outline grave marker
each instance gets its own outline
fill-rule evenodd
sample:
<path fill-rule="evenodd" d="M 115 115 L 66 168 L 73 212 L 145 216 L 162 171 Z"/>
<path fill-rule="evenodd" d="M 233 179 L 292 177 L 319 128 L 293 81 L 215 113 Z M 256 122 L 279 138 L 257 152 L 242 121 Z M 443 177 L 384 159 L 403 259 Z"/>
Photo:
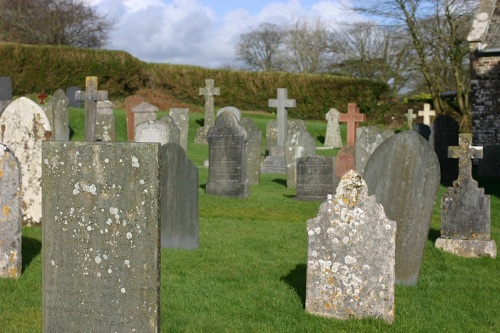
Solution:
<path fill-rule="evenodd" d="M 327 122 L 327 127 L 325 139 L 324 144 L 325 147 L 338 148 L 342 148 L 342 143 L 340 130 L 339 123 L 339 117 L 340 113 L 337 109 L 333 108 L 325 115 Z"/>
<path fill-rule="evenodd" d="M 288 99 L 287 92 L 287 88 L 277 88 L 277 99 L 270 99 L 268 103 L 269 107 L 277 108 L 277 146 L 284 147 L 286 139 L 287 131 L 287 108 L 296 107 L 296 103 L 295 99 Z"/>
<path fill-rule="evenodd" d="M 41 93 L 36 97 L 40 100 L 40 104 L 43 104 L 41 105 L 45 104 L 45 100 L 48 96 L 43 92 Z"/>
<path fill-rule="evenodd" d="M 53 133 L 53 139 L 61 141 L 69 141 L 70 137 L 70 134 L 68 118 L 68 110 L 69 100 L 66 95 L 62 89 L 57 89 L 52 98 L 52 106 L 54 118 L 53 123 L 52 129 Z"/>
<path fill-rule="evenodd" d="M 237 118 L 238 122 L 241 120 L 241 111 L 237 108 L 233 106 L 227 106 L 218 110 L 217 115 L 217 117 L 223 112 L 227 111 L 231 113 Z"/>
<path fill-rule="evenodd" d="M 125 99 L 126 118 L 127 130 L 127 138 L 129 142 L 134 142 L 135 125 L 133 108 L 144 101 L 142 97 L 134 95 L 135 96 L 130 96 Z"/>
<path fill-rule="evenodd" d="M 246 149 L 247 167 L 247 178 L 250 185 L 259 184 L 260 175 L 262 142 L 262 132 L 257 128 L 255 124 L 251 118 L 242 118 L 239 123 L 245 130 L 247 134 L 247 140 L 245 148 Z"/>
<path fill-rule="evenodd" d="M 172 119 L 179 130 L 179 143 L 183 149 L 187 152 L 188 146 L 188 141 L 189 119 L 189 108 L 171 108 L 169 114 Z"/>
<path fill-rule="evenodd" d="M 160 121 L 165 123 L 167 126 L 167 142 L 170 143 L 175 143 L 179 144 L 180 142 L 180 131 L 178 127 L 176 125 L 174 121 L 170 116 L 166 115 L 161 118 L 160 117 Z"/>
<path fill-rule="evenodd" d="M 355 165 L 357 172 L 361 175 L 363 175 L 366 164 L 368 160 L 371 155 L 380 144 L 388 138 L 394 135 L 394 130 L 390 129 L 384 130 L 376 126 L 369 126 L 365 127 L 360 127 L 356 129 L 355 156 Z"/>
<path fill-rule="evenodd" d="M 82 107 L 82 102 L 77 100 L 76 97 L 76 93 L 82 90 L 81 89 L 79 86 L 71 86 L 66 89 L 66 95 L 68 98 L 69 103 L 68 105 L 69 107 L 80 108 Z"/>
<path fill-rule="evenodd" d="M 206 79 L 205 82 L 206 86 L 202 88 L 199 88 L 199 95 L 205 96 L 205 102 L 204 107 L 205 111 L 204 122 L 204 127 L 198 128 L 195 140 L 196 143 L 207 143 L 206 137 L 208 132 L 210 128 L 214 126 L 215 119 L 214 118 L 214 96 L 220 95 L 220 88 L 214 86 L 214 79 Z"/>
<path fill-rule="evenodd" d="M 115 117 L 113 113 L 114 105 L 111 101 L 107 100 L 105 101 L 98 101 L 97 104 L 96 129 L 95 130 L 95 141 L 116 141 L 116 124 Z"/>
<path fill-rule="evenodd" d="M 141 142 L 160 143 L 161 146 L 167 143 L 169 138 L 168 127 L 166 123 L 161 121 L 155 121 L 151 120 L 147 122 L 143 122 L 135 127 L 135 132 L 134 136 L 136 142 Z"/>
<path fill-rule="evenodd" d="M 0 77 L 0 116 L 1 116 L 3 112 L 12 101 L 13 97 L 12 88 L 12 81 L 10 77 Z"/>
<path fill-rule="evenodd" d="M 297 188 L 297 158 L 308 156 L 313 156 L 316 154 L 315 141 L 306 129 L 304 122 L 298 122 L 289 126 L 288 126 L 285 144 L 285 155 L 287 179 L 286 183 L 288 188 Z"/>
<path fill-rule="evenodd" d="M 441 183 L 446 186 L 451 186 L 452 182 L 458 177 L 458 160 L 454 159 L 448 157 L 448 146 L 457 146 L 459 142 L 459 124 L 450 115 L 441 115 L 436 117 L 431 127 L 431 135 L 429 141 L 434 148 L 440 163 Z"/>
<path fill-rule="evenodd" d="M 413 119 L 416 119 L 417 115 L 415 114 L 413 114 L 413 109 L 408 109 L 408 111 L 406 115 L 408 128 L 411 129 L 413 128 Z"/>
<path fill-rule="evenodd" d="M 142 123 L 144 123 L 150 121 L 155 121 L 157 120 L 157 116 L 156 114 L 159 110 L 159 108 L 147 102 L 141 102 L 132 108 L 132 112 L 134 113 L 134 124 L 135 128 Z M 136 132 L 135 130 L 134 133 Z"/>
<path fill-rule="evenodd" d="M 327 197 L 327 195 L 335 192 L 335 180 L 334 176 L 335 164 L 335 157 L 329 156 L 305 156 L 297 159 L 297 192 L 296 199 L 301 200 L 319 200 L 324 201 Z"/>
<path fill-rule="evenodd" d="M 483 158 L 479 161 L 478 170 L 479 175 L 483 177 L 500 177 L 500 169 L 498 166 L 498 161 L 500 161 L 500 145 L 488 145 L 483 148 Z"/>
<path fill-rule="evenodd" d="M 430 104 L 424 103 L 424 110 L 422 110 L 418 111 L 418 116 L 422 116 L 423 118 L 423 124 L 430 126 L 431 121 L 430 120 L 430 116 L 435 116 L 435 114 L 436 114 L 434 110 L 430 110 Z"/>
<path fill-rule="evenodd" d="M 98 82 L 98 78 L 94 76 L 87 76 L 86 79 L 86 91 L 76 91 L 75 96 L 76 101 L 85 101 L 85 141 L 90 142 L 95 141 L 95 134 L 97 101 L 102 101 L 107 99 L 107 91 L 97 91 Z"/>
<path fill-rule="evenodd" d="M 347 122 L 347 146 L 354 147 L 356 138 L 356 128 L 358 127 L 358 123 L 366 121 L 366 115 L 360 113 L 360 111 L 356 103 L 348 103 L 348 112 L 345 114 L 340 112 L 339 118 L 339 122 Z"/>

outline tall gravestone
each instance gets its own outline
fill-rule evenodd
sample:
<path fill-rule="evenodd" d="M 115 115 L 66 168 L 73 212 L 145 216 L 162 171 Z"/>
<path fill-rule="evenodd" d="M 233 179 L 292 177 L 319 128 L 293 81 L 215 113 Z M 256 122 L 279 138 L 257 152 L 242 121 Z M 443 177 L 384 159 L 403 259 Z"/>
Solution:
<path fill-rule="evenodd" d="M 113 113 L 114 103 L 108 100 L 103 101 L 98 101 L 97 104 L 96 127 L 95 132 L 95 141 L 116 141 L 116 124 L 115 117 Z"/>
<path fill-rule="evenodd" d="M 0 141 L 9 147 L 17 158 L 21 167 L 21 192 L 23 224 L 30 225 L 36 225 L 41 223 L 42 214 L 41 209 L 42 204 L 41 181 L 42 176 L 41 167 L 41 145 L 43 140 L 50 140 L 52 136 L 50 124 L 48 119 L 42 109 L 33 101 L 24 97 L 17 99 L 9 105 L 0 118 Z"/>
<path fill-rule="evenodd" d="M 285 143 L 285 155 L 287 179 L 286 183 L 288 188 L 297 188 L 297 159 L 306 156 L 314 156 L 316 153 L 315 140 L 308 132 L 303 122 L 299 122 L 294 125 L 288 127 L 287 131 L 288 131 Z"/>
<path fill-rule="evenodd" d="M 365 168 L 365 179 L 368 186 L 369 193 L 376 195 L 378 203 L 382 204 L 389 219 L 396 221 L 398 230 L 396 240 L 396 283 L 407 285 L 416 285 L 419 277 L 425 244 L 427 239 L 435 203 L 440 178 L 439 161 L 431 145 L 421 136 L 413 131 L 406 131 L 397 134 L 386 140 L 375 150 L 369 159 Z"/>
<path fill-rule="evenodd" d="M 98 82 L 98 78 L 95 76 L 87 76 L 86 79 L 86 91 L 80 91 L 76 92 L 76 101 L 85 101 L 85 141 L 90 142 L 95 141 L 96 120 L 97 108 L 97 102 L 102 101 L 107 99 L 107 91 L 97 90 Z"/>
<path fill-rule="evenodd" d="M 0 77 L 0 116 L 1 116 L 3 112 L 12 101 L 13 99 L 12 81 L 10 77 Z"/>
<path fill-rule="evenodd" d="M 335 180 L 334 176 L 335 164 L 335 157 L 327 156 L 305 156 L 297 159 L 297 191 L 296 200 L 319 200 L 324 201 L 328 194 L 331 194 L 335 192 Z"/>
<path fill-rule="evenodd" d="M 42 233 L 43 251 L 42 304 L 43 332 L 160 332 L 160 233 L 159 144 L 51 141 L 43 143 L 43 213 L 44 221 Z"/>
<path fill-rule="evenodd" d="M 53 95 L 51 102 L 54 116 L 53 127 L 52 125 L 53 137 L 54 140 L 63 141 L 68 141 L 70 138 L 69 120 L 69 116 L 68 111 L 69 101 L 66 95 L 62 89 L 57 89 Z"/>
<path fill-rule="evenodd" d="M 142 123 L 150 121 L 156 121 L 157 117 L 156 114 L 159 110 L 159 108 L 147 102 L 141 102 L 132 108 L 132 112 L 134 113 L 134 126 L 136 127 Z"/>
<path fill-rule="evenodd" d="M 135 131 L 134 137 L 136 142 L 146 142 L 155 143 L 153 142 L 159 143 L 163 145 L 167 143 L 169 138 L 168 127 L 166 123 L 161 121 L 155 121 L 149 120 L 151 121 L 143 122 L 136 126 Z"/>
<path fill-rule="evenodd" d="M 448 148 L 450 158 L 459 158 L 459 166 L 460 172 L 458 177 L 441 197 L 441 237 L 436 240 L 436 247 L 463 257 L 478 257 L 485 256 L 496 257 L 496 244 L 494 240 L 490 240 L 490 196 L 484 194 L 484 189 L 478 188 L 478 184 L 472 177 L 472 158 L 482 158 L 482 147 L 472 147 L 472 134 L 463 132 L 460 136 L 460 145 Z"/>
<path fill-rule="evenodd" d="M 171 108 L 169 112 L 170 117 L 172 118 L 175 124 L 179 130 L 179 143 L 183 149 L 187 152 L 188 144 L 189 119 L 189 108 Z"/>
<path fill-rule="evenodd" d="M 178 127 L 176 125 L 174 121 L 169 115 L 166 115 L 161 118 L 160 117 L 160 121 L 165 123 L 167 126 L 167 142 L 180 144 L 180 131 Z"/>
<path fill-rule="evenodd" d="M 325 115 L 327 122 L 327 128 L 325 138 L 324 146 L 334 148 L 342 148 L 342 142 L 339 124 L 339 117 L 340 113 L 337 109 L 333 108 Z"/>
<path fill-rule="evenodd" d="M 223 112 L 227 111 L 233 114 L 239 122 L 241 119 L 241 111 L 237 108 L 233 106 L 227 106 L 222 108 L 217 111 L 217 117 Z"/>
<path fill-rule="evenodd" d="M 247 134 L 247 142 L 245 147 L 246 151 L 247 165 L 247 178 L 250 185 L 259 184 L 260 174 L 261 161 L 262 139 L 262 132 L 257 128 L 255 124 L 251 118 L 242 118 L 239 123 L 245 130 Z"/>
<path fill-rule="evenodd" d="M 160 147 L 161 176 L 161 248 L 185 248 L 190 249 L 199 247 L 199 227 L 198 204 L 198 170 L 187 157 L 185 151 L 179 144 L 173 143 L 168 143 Z"/>
<path fill-rule="evenodd" d="M 436 117 L 431 126 L 431 135 L 429 141 L 434 148 L 440 163 L 441 179 L 441 183 L 446 186 L 451 186 L 452 182 L 458 177 L 458 160 L 448 157 L 448 147 L 453 146 L 458 146 L 459 134 L 459 124 L 450 115 L 441 115 Z"/>
<path fill-rule="evenodd" d="M 79 86 L 71 86 L 66 89 L 66 95 L 68 99 L 68 107 L 79 108 L 83 107 L 82 106 L 82 102 L 76 99 L 76 93 L 82 90 L 81 89 Z"/>
<path fill-rule="evenodd" d="M 236 118 L 232 113 L 224 112 L 216 119 L 216 123 L 209 131 L 207 135 L 207 139 L 209 147 L 209 161 L 208 178 L 206 186 L 206 193 L 212 195 L 245 198 L 248 197 L 250 189 L 247 177 L 246 155 L 245 144 L 247 139 L 247 135 L 243 127 L 239 125 Z"/>
<path fill-rule="evenodd" d="M 143 102 L 144 102 L 143 98 L 139 96 L 133 95 L 135 96 L 130 96 L 125 99 L 126 118 L 127 132 L 127 139 L 130 143 L 134 141 L 135 126 L 134 112 L 132 110 L 135 106 Z"/>
<path fill-rule="evenodd" d="M 376 126 L 369 126 L 365 127 L 360 127 L 356 129 L 355 156 L 355 164 L 357 172 L 361 175 L 363 175 L 366 164 L 368 160 L 371 155 L 380 144 L 388 138 L 394 135 L 394 130 L 390 129 L 384 130 Z"/>
<path fill-rule="evenodd" d="M 204 122 L 204 126 L 198 129 L 195 139 L 195 143 L 203 144 L 207 143 L 207 134 L 211 127 L 213 127 L 215 122 L 214 107 L 214 96 L 220 95 L 220 88 L 214 86 L 214 79 L 205 79 L 205 87 L 199 89 L 199 95 L 205 96 L 205 102 L 204 107 L 205 113 Z"/>
<path fill-rule="evenodd" d="M 19 163 L 13 152 L 7 146 L 0 142 L 0 278 L 16 278 L 20 276 L 22 268 L 22 259 L 21 244 L 22 240 L 21 233 L 22 220 L 21 205 L 21 176 Z"/>
<path fill-rule="evenodd" d="M 393 322 L 395 313 L 394 291 L 395 277 L 395 252 L 396 222 L 387 219 L 382 206 L 376 202 L 375 196 L 369 196 L 366 182 L 352 169 L 343 176 L 334 196 L 320 206 L 318 217 L 307 221 L 308 243 L 306 289 L 306 298 L 305 307 L 307 312 L 316 315 L 341 319 L 374 317 L 383 319 L 389 323 Z"/>

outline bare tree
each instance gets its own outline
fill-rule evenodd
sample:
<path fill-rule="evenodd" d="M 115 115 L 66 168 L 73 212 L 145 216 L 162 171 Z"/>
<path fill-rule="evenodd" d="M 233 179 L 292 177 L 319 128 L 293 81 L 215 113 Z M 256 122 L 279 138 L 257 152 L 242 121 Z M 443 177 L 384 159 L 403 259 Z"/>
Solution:
<path fill-rule="evenodd" d="M 105 16 L 99 15 L 94 8 L 88 5 L 82 0 L 0 0 L 0 41 L 33 44 L 64 45 L 80 47 L 99 48 L 103 46 L 107 40 L 108 34 L 112 27 L 112 23 L 107 20 Z"/>

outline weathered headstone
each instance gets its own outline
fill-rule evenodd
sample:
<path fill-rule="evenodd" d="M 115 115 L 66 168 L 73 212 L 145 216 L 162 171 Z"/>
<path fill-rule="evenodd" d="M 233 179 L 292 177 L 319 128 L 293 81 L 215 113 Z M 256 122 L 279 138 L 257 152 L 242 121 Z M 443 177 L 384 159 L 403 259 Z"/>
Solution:
<path fill-rule="evenodd" d="M 297 192 L 296 199 L 301 200 L 319 200 L 324 201 L 327 197 L 327 195 L 335 192 L 335 182 L 334 175 L 335 157 L 329 156 L 305 156 L 297 159 Z"/>
<path fill-rule="evenodd" d="M 182 147 L 175 143 L 167 143 L 160 148 L 161 176 L 161 248 L 199 248 L 199 227 L 198 204 L 198 170 L 187 157 L 186 153 Z"/>
<path fill-rule="evenodd" d="M 132 108 L 132 112 L 134 113 L 134 125 L 136 128 L 139 124 L 150 121 L 156 121 L 157 117 L 156 113 L 159 111 L 159 108 L 147 102 L 141 102 Z M 134 133 L 136 132 L 135 130 Z"/>
<path fill-rule="evenodd" d="M 431 133 L 431 129 L 430 126 L 423 124 L 415 124 L 413 127 L 413 131 L 414 131 L 420 135 L 426 140 L 429 141 Z"/>
<path fill-rule="evenodd" d="M 441 197 L 441 237 L 436 240 L 436 247 L 463 257 L 478 257 L 485 256 L 496 257 L 496 244 L 494 240 L 490 240 L 490 196 L 484 194 L 484 189 L 478 188 L 478 184 L 472 177 L 472 163 L 471 158 L 482 158 L 482 147 L 472 147 L 472 134 L 463 132 L 460 136 L 460 146 L 448 147 L 450 158 L 459 158 L 459 176 Z"/>
<path fill-rule="evenodd" d="M 413 127 L 413 120 L 416 119 L 417 115 L 413 113 L 413 109 L 408 109 L 408 111 L 406 115 L 405 115 L 407 119 L 407 125 L 409 129 L 412 129 Z"/>
<path fill-rule="evenodd" d="M 189 117 L 189 108 L 171 108 L 169 114 L 172 119 L 179 130 L 179 143 L 183 149 L 187 152 L 188 144 Z"/>
<path fill-rule="evenodd" d="M 152 143 L 154 142 L 159 143 L 163 145 L 167 143 L 169 138 L 169 131 L 168 127 L 166 123 L 161 121 L 155 121 L 151 120 L 147 122 L 142 122 L 141 124 L 137 125 L 135 129 L 135 133 L 134 137 L 136 142 L 148 142 Z"/>
<path fill-rule="evenodd" d="M 500 145 L 490 145 L 483 147 L 483 158 L 479 161 L 478 170 L 479 175 L 483 177 L 500 177 L 500 166 L 499 168 L 500 160 Z"/>
<path fill-rule="evenodd" d="M 21 180 L 22 184 L 21 189 L 23 224 L 29 225 L 40 224 L 42 215 L 41 170 L 41 146 L 42 140 L 51 140 L 51 128 L 47 117 L 39 105 L 27 98 L 21 97 L 12 102 L 0 117 L 0 142 L 2 142 L 10 148 L 20 163 L 21 169 Z"/>
<path fill-rule="evenodd" d="M 396 240 L 396 283 L 408 285 L 416 285 L 419 277 L 425 244 L 427 239 L 439 184 L 440 173 L 438 159 L 431 145 L 421 136 L 413 131 L 407 131 L 396 134 L 384 141 L 374 152 L 369 159 L 365 168 L 365 178 L 370 194 L 376 194 L 378 204 L 382 204 L 389 219 L 396 221 L 398 230 Z"/>
<path fill-rule="evenodd" d="M 451 186 L 452 182 L 458 177 L 458 160 L 453 158 L 448 158 L 448 146 L 458 146 L 459 137 L 459 125 L 450 115 L 441 115 L 436 117 L 431 126 L 431 135 L 429 141 L 434 148 L 439 160 L 441 176 L 441 183 L 446 186 Z"/>
<path fill-rule="evenodd" d="M 12 81 L 10 77 L 0 77 L 0 116 L 1 116 L 3 112 L 12 101 L 13 99 Z"/>
<path fill-rule="evenodd" d="M 80 108 L 82 107 L 82 102 L 77 100 L 76 97 L 76 93 L 82 89 L 78 86 L 71 86 L 66 89 L 66 95 L 68 99 L 68 105 L 69 107 Z"/>
<path fill-rule="evenodd" d="M 343 176 L 334 196 L 321 205 L 317 217 L 307 221 L 308 243 L 306 293 L 305 309 L 309 313 L 321 316 L 342 319 L 374 317 L 382 319 L 390 323 L 394 321 L 395 309 L 394 293 L 395 287 L 395 252 L 396 222 L 387 219 L 382 206 L 376 202 L 375 196 L 368 196 L 367 184 L 353 169 L 351 171 Z"/>
<path fill-rule="evenodd" d="M 233 106 L 227 106 L 222 108 L 217 111 L 217 117 L 223 112 L 227 111 L 233 114 L 237 119 L 239 122 L 241 119 L 241 111 L 237 108 Z"/>
<path fill-rule="evenodd" d="M 78 91 L 74 94 L 77 101 L 85 101 L 85 141 L 90 142 L 95 141 L 96 113 L 97 115 L 97 102 L 102 101 L 107 99 L 107 91 L 97 91 L 98 82 L 98 78 L 94 76 L 87 76 L 86 79 L 86 91 Z"/>
<path fill-rule="evenodd" d="M 116 141 L 116 124 L 115 117 L 113 113 L 114 103 L 108 100 L 103 101 L 98 101 L 97 104 L 96 127 L 95 132 L 95 141 Z"/>
<path fill-rule="evenodd" d="M 52 100 L 52 107 L 54 116 L 54 120 L 52 125 L 53 140 L 63 141 L 67 141 L 70 139 L 69 120 L 68 107 L 69 101 L 66 95 L 62 89 L 57 89 L 53 95 Z"/>
<path fill-rule="evenodd" d="M 204 126 L 198 129 L 195 139 L 195 143 L 200 143 L 202 144 L 207 143 L 207 134 L 210 128 L 214 126 L 215 119 L 214 110 L 214 96 L 220 95 L 220 88 L 214 86 L 214 79 L 206 79 L 205 82 L 206 86 L 202 88 L 199 88 L 199 95 L 203 95 L 205 97 L 205 101 L 204 110 L 205 108 Z"/>
<path fill-rule="evenodd" d="M 435 116 L 436 114 L 434 110 L 430 110 L 430 104 L 424 103 L 424 110 L 422 110 L 418 111 L 418 116 L 424 117 L 423 118 L 423 124 L 430 126 L 431 123 L 430 118 L 431 116 Z"/>
<path fill-rule="evenodd" d="M 43 215 L 44 219 L 42 235 L 43 251 L 42 304 L 43 332 L 160 332 L 160 233 L 159 144 L 51 141 L 43 143 Z"/>
<path fill-rule="evenodd" d="M 270 120 L 266 125 L 266 155 L 270 154 L 271 147 L 273 147 L 277 146 L 277 121 L 275 120 Z"/>
<path fill-rule="evenodd" d="M 242 118 L 239 123 L 245 130 L 247 134 L 246 152 L 247 164 L 247 178 L 250 185 L 259 184 L 260 174 L 261 161 L 262 139 L 262 132 L 257 128 L 255 124 L 251 118 Z"/>
<path fill-rule="evenodd" d="M 48 119 L 50 124 L 51 128 L 53 128 L 54 120 L 54 116 L 52 104 L 42 104 L 44 105 L 40 105 L 40 106 L 44 112 Z"/>
<path fill-rule="evenodd" d="M 175 143 L 180 144 L 180 131 L 178 127 L 176 125 L 174 121 L 169 115 L 166 115 L 159 119 L 167 125 L 167 142 L 170 143 Z"/>
<path fill-rule="evenodd" d="M 285 155 L 287 179 L 286 183 L 288 188 L 297 188 L 297 159 L 301 157 L 310 156 L 314 156 L 316 153 L 314 138 L 308 132 L 303 122 L 302 122 L 288 127 L 285 145 Z"/>
<path fill-rule="evenodd" d="M 340 112 L 339 118 L 339 122 L 347 122 L 347 138 L 346 145 L 349 146 L 354 147 L 356 138 L 356 130 L 358 126 L 358 123 L 366 121 L 366 115 L 362 114 L 358 108 L 356 103 L 348 103 L 348 112 L 345 114 Z"/>
<path fill-rule="evenodd" d="M 246 156 L 245 144 L 247 137 L 245 130 L 238 123 L 236 118 L 232 113 L 224 112 L 216 119 L 216 123 L 209 131 L 207 135 L 207 139 L 209 147 L 209 159 L 208 180 L 206 186 L 206 193 L 212 195 L 245 198 L 249 196 L 250 189 L 247 177 Z"/>
<path fill-rule="evenodd" d="M 340 113 L 337 109 L 333 108 L 325 115 L 327 122 L 327 128 L 325 138 L 324 146 L 334 148 L 342 148 L 342 142 L 339 124 L 339 117 Z"/>
<path fill-rule="evenodd" d="M 376 126 L 368 126 L 366 127 L 360 127 L 356 129 L 356 133 L 355 154 L 356 158 L 355 164 L 357 172 L 361 175 L 363 175 L 366 164 L 369 158 L 373 152 L 382 142 L 393 135 L 395 130 L 389 129 L 384 130 Z"/>
<path fill-rule="evenodd" d="M 22 268 L 21 235 L 22 218 L 21 207 L 21 176 L 19 163 L 13 152 L 7 146 L 0 142 L 0 278 L 16 278 L 20 276 Z"/>
<path fill-rule="evenodd" d="M 132 110 L 135 106 L 143 102 L 144 101 L 142 97 L 133 95 L 135 96 L 130 96 L 125 99 L 126 118 L 127 130 L 127 139 L 130 143 L 134 141 L 135 126 L 134 112 Z"/>

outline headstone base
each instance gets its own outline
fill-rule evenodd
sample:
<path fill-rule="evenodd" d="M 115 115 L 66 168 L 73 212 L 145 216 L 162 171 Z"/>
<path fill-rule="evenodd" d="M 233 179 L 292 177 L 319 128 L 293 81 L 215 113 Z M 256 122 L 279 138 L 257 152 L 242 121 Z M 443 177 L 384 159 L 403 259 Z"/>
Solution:
<path fill-rule="evenodd" d="M 206 139 L 209 128 L 207 128 L 204 126 L 199 128 L 198 127 L 197 132 L 194 141 L 195 143 L 200 144 L 208 144 L 207 139 Z"/>
<path fill-rule="evenodd" d="M 481 240 L 468 240 L 456 239 L 438 238 L 435 243 L 436 248 L 438 248 L 442 250 L 456 255 L 461 257 L 470 258 L 488 257 L 495 258 L 497 253 L 496 244 L 494 240 L 487 241 Z"/>
<path fill-rule="evenodd" d="M 270 148 L 270 155 L 266 156 L 262 164 L 261 169 L 261 173 L 265 173 L 282 174 L 286 175 L 286 162 L 284 154 L 284 147 L 275 146 Z"/>

